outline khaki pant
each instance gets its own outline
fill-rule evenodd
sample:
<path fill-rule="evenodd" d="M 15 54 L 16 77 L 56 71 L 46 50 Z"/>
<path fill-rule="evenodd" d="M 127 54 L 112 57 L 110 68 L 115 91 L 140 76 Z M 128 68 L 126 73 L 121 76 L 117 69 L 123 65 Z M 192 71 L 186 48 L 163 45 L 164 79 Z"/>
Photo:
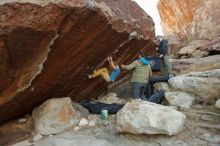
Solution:
<path fill-rule="evenodd" d="M 90 77 L 93 78 L 100 76 L 106 80 L 106 82 L 110 82 L 111 81 L 110 78 L 107 68 L 100 68 L 102 69 L 94 70 L 94 72 L 91 76 L 90 74 Z"/>
<path fill-rule="evenodd" d="M 172 67 L 169 61 L 169 57 L 170 56 L 166 55 L 165 56 L 164 55 L 162 59 L 161 57 L 161 74 L 164 75 L 173 75 Z"/>

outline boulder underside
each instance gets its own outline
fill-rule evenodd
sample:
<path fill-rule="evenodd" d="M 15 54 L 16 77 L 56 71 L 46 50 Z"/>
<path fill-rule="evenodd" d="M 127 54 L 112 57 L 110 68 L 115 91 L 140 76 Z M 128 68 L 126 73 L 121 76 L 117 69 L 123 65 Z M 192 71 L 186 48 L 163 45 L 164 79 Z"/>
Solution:
<path fill-rule="evenodd" d="M 92 70 L 109 66 L 106 60 L 107 56 L 112 56 L 116 63 L 120 64 L 122 63 L 127 64 L 134 60 L 140 48 L 146 48 L 146 54 L 153 54 L 154 25 L 152 19 L 144 12 L 139 8 L 135 2 L 119 0 L 119 1 L 100 0 L 94 1 L 68 1 L 64 0 L 60 1 L 51 1 L 52 3 L 44 3 L 40 1 L 33 3 L 28 3 L 24 0 L 20 0 L 18 4 L 15 0 L 8 1 L 4 0 L 0 2 L 0 52 L 1 56 L 0 63 L 0 117 L 5 117 L 0 119 L 0 123 L 13 117 L 29 112 L 48 98 L 64 97 L 65 96 L 71 97 L 75 102 L 84 99 L 94 98 L 106 91 L 108 84 L 101 78 L 89 80 L 86 75 L 92 73 Z"/>

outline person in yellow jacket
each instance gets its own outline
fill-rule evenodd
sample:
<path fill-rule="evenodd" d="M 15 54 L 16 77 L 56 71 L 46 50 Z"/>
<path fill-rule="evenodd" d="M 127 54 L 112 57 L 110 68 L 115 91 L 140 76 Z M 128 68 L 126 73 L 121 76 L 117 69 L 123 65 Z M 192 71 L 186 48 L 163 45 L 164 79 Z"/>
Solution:
<path fill-rule="evenodd" d="M 133 98 L 137 99 L 142 98 L 140 99 L 146 100 L 144 93 L 146 90 L 146 85 L 148 81 L 148 79 L 152 76 L 152 72 L 151 67 L 149 61 L 141 56 L 143 53 L 144 52 L 140 52 L 139 59 L 132 62 L 131 64 L 127 65 L 121 65 L 121 68 L 127 70 L 132 70 L 133 73 L 131 81 L 132 83 L 132 94 Z"/>

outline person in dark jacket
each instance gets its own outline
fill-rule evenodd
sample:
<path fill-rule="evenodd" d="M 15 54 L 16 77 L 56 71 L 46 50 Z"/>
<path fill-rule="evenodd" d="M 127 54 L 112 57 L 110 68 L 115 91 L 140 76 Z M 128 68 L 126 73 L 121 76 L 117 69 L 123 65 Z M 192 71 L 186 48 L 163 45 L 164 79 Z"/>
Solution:
<path fill-rule="evenodd" d="M 164 39 L 158 39 L 157 42 L 159 42 L 159 46 L 156 49 L 159 54 L 160 54 L 161 62 L 161 75 L 164 76 L 168 75 L 168 76 L 172 77 L 173 75 L 172 67 L 169 61 L 168 48 L 168 41 Z"/>
<path fill-rule="evenodd" d="M 169 61 L 168 46 L 168 41 L 166 39 L 158 38 L 157 38 L 155 42 L 158 46 L 156 49 L 157 51 L 160 55 L 161 69 L 160 68 L 161 76 L 155 76 L 150 78 L 147 84 L 146 89 L 146 98 L 151 98 L 153 94 L 153 84 L 159 82 L 167 82 L 169 79 L 173 77 L 173 74 L 172 67 Z M 164 93 L 162 94 L 158 94 L 161 98 Z"/>

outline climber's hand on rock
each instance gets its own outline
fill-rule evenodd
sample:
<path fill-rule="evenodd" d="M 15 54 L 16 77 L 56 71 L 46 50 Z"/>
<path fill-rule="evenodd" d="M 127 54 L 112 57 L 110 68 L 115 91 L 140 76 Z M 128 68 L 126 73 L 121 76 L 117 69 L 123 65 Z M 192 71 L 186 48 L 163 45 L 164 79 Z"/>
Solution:
<path fill-rule="evenodd" d="M 125 65 L 122 64 L 121 67 L 123 70 L 125 67 Z"/>

